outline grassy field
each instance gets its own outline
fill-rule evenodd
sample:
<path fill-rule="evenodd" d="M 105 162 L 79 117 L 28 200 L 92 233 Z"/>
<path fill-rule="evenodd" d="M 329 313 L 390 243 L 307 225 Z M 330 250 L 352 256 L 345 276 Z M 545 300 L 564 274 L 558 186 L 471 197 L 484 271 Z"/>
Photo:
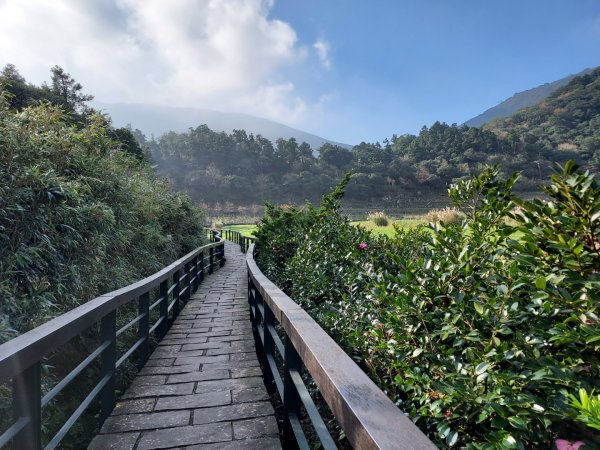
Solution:
<path fill-rule="evenodd" d="M 243 235 L 251 237 L 254 237 L 254 232 L 256 229 L 256 225 L 254 224 L 238 224 L 236 225 L 226 225 L 222 227 L 223 230 L 227 229 L 240 232 Z"/>
<path fill-rule="evenodd" d="M 404 229 L 412 228 L 416 226 L 426 224 L 425 220 L 419 219 L 401 219 L 393 220 L 392 218 L 387 226 L 379 226 L 375 225 L 372 221 L 364 220 L 366 221 L 355 221 L 351 223 L 354 225 L 359 225 L 372 233 L 377 234 L 382 234 L 386 235 L 390 237 L 395 235 L 394 224 Z"/>
<path fill-rule="evenodd" d="M 385 226 L 377 226 L 371 221 L 355 221 L 351 223 L 354 225 L 359 225 L 371 232 L 375 234 L 384 234 L 388 236 L 392 236 L 395 233 L 393 224 L 397 224 L 402 228 L 412 228 L 416 226 L 426 224 L 424 219 L 406 219 L 390 220 L 389 225 Z M 224 229 L 228 229 L 240 232 L 244 235 L 253 237 L 257 226 L 253 224 L 241 224 L 239 225 L 227 225 L 222 228 Z"/>

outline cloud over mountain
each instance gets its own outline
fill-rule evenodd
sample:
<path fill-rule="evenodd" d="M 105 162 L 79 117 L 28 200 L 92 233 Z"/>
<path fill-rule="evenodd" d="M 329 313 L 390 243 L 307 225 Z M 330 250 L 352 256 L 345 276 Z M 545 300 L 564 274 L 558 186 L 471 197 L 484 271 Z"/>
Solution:
<path fill-rule="evenodd" d="M 269 11 L 273 4 L 272 0 L 175 0 L 167 2 L 159 0 L 92 0 L 84 2 L 73 0 L 30 0 L 26 2 L 8 0 L 0 2 L 0 52 L 7 63 L 14 63 L 28 79 L 38 83 L 49 78 L 49 67 L 55 64 L 63 66 L 91 92 L 104 101 L 125 101 L 216 108 L 222 110 L 243 110 L 248 113 L 297 123 L 306 115 L 310 105 L 298 92 L 292 80 L 286 78 L 285 71 L 300 67 L 307 59 L 307 49 L 299 44 L 296 32 L 289 23 L 268 17 Z"/>

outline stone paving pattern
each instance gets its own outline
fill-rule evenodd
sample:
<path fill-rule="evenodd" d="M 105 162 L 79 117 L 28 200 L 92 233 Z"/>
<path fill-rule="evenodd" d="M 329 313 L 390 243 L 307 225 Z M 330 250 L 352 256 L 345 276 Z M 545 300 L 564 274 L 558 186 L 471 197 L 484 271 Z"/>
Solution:
<path fill-rule="evenodd" d="M 226 265 L 207 277 L 182 311 L 168 333 L 118 403 L 114 410 L 88 448 L 89 450 L 166 449 L 280 449 L 277 423 L 263 380 L 255 349 L 247 303 L 247 274 L 243 255 L 235 244 L 226 241 Z"/>

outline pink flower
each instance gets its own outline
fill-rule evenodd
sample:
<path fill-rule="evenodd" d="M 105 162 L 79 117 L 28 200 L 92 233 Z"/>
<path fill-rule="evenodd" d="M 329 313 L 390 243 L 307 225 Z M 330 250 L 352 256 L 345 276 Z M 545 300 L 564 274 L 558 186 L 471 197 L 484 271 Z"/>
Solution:
<path fill-rule="evenodd" d="M 555 442 L 557 450 L 578 450 L 581 446 L 585 445 L 585 443 L 581 441 L 577 441 L 573 442 L 563 439 L 557 439 Z"/>
<path fill-rule="evenodd" d="M 367 244 L 363 242 L 364 243 L 360 243 L 359 246 L 360 249 L 365 249 L 369 246 Z"/>
<path fill-rule="evenodd" d="M 446 410 L 445 414 L 445 418 L 448 419 L 452 416 L 452 411 L 450 410 Z"/>

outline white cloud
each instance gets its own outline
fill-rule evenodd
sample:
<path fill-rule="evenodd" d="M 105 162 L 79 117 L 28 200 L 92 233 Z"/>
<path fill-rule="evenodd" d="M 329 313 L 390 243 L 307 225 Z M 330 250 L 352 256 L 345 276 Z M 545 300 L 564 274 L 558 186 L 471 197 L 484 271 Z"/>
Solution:
<path fill-rule="evenodd" d="M 313 48 L 315 49 L 320 60 L 323 66 L 327 69 L 331 69 L 331 61 L 329 56 L 330 50 L 330 43 L 323 39 L 319 39 L 313 44 Z"/>
<path fill-rule="evenodd" d="M 284 71 L 300 67 L 306 59 L 306 50 L 300 45 L 295 31 L 289 23 L 267 17 L 273 0 L 99 0 L 80 1 L 76 0 L 2 0 L 0 4 L 0 64 L 13 63 L 29 81 L 38 83 L 49 78 L 49 68 L 56 64 L 63 67 L 101 101 L 121 101 L 165 104 L 226 110 L 240 110 L 286 122 L 299 123 L 308 111 L 307 103 L 298 93 L 292 81 L 282 75 Z"/>
<path fill-rule="evenodd" d="M 297 95 L 293 84 L 289 82 L 276 85 L 262 86 L 253 93 L 240 97 L 237 102 L 238 110 L 242 110 L 252 114 L 260 114 L 276 120 L 291 124 L 299 124 L 306 118 L 309 107 L 304 100 Z"/>

